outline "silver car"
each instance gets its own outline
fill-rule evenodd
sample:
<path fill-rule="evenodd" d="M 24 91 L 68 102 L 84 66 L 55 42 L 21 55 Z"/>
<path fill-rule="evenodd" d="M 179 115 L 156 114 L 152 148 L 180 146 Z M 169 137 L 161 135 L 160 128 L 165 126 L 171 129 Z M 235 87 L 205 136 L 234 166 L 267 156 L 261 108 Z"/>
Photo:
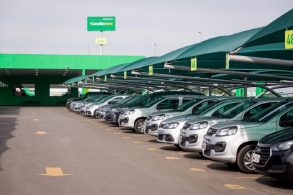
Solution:
<path fill-rule="evenodd" d="M 281 101 L 281 99 L 267 99 L 259 98 L 245 101 L 241 103 L 235 107 L 221 114 L 215 113 L 210 116 L 196 117 L 198 118 L 187 121 L 181 130 L 179 140 L 179 144 L 182 149 L 192 151 L 198 152 L 202 152 L 202 148 L 203 138 L 206 133 L 210 127 L 221 122 L 224 122 L 232 120 L 240 120 L 244 118 L 248 118 L 252 117 L 260 111 L 271 106 L 276 103 Z"/>
<path fill-rule="evenodd" d="M 159 133 L 157 139 L 158 142 L 165 143 L 175 144 L 178 148 L 179 146 L 179 139 L 180 131 L 183 127 L 184 125 L 187 121 L 200 116 L 210 116 L 216 113 L 223 113 L 241 103 L 244 100 L 241 98 L 231 98 L 233 99 L 222 100 L 211 103 L 199 109 L 192 114 L 190 115 L 185 115 L 177 117 L 170 118 L 162 122 L 159 127 Z"/>
<path fill-rule="evenodd" d="M 252 155 L 258 141 L 267 134 L 289 127 L 287 124 L 293 125 L 291 122 L 285 123 L 293 120 L 293 101 L 286 100 L 278 103 L 264 110 L 252 117 L 244 118 L 240 121 L 235 121 L 220 123 L 210 127 L 205 136 L 202 146 L 204 156 L 213 160 L 229 163 L 236 163 L 242 172 L 247 173 L 253 173 L 254 171 L 252 160 Z"/>
<path fill-rule="evenodd" d="M 158 135 L 158 128 L 161 122 L 169 118 L 190 114 L 203 106 L 209 102 L 213 102 L 222 99 L 229 98 L 224 96 L 222 97 L 208 97 L 202 96 L 204 97 L 197 97 L 192 100 L 188 99 L 185 100 L 189 100 L 182 105 L 176 109 L 169 111 L 156 112 L 152 114 L 146 119 L 145 123 L 146 133 L 156 136 Z"/>

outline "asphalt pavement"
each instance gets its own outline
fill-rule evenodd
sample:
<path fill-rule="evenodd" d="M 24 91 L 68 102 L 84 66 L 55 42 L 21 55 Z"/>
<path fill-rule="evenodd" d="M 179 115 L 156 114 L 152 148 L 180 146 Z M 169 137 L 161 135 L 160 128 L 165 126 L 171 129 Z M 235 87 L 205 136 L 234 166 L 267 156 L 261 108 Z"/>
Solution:
<path fill-rule="evenodd" d="M 177 194 L 185 195 L 194 194 L 202 195 L 223 194 L 252 195 L 265 194 L 293 194 L 293 183 L 278 181 L 269 177 L 256 174 L 248 175 L 241 173 L 236 169 L 223 164 L 205 159 L 194 153 L 180 151 L 175 146 L 157 143 L 154 137 L 147 135 L 139 135 L 132 132 L 132 130 L 119 128 L 99 120 L 81 116 L 62 107 L 0 107 L 0 195 L 123 195 L 131 195 L 146 194 L 150 195 Z"/>

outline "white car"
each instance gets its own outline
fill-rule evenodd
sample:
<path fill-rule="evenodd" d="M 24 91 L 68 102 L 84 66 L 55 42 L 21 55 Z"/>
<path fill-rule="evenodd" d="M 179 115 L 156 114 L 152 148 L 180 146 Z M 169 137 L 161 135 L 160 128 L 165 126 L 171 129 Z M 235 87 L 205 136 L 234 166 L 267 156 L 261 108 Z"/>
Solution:
<path fill-rule="evenodd" d="M 111 95 L 109 96 L 104 98 L 99 101 L 86 106 L 85 109 L 85 115 L 90 116 L 95 116 L 97 109 L 102 106 L 107 105 L 112 102 L 114 102 L 121 101 L 127 97 L 129 96 L 125 95 Z"/>
<path fill-rule="evenodd" d="M 198 117 L 194 119 L 187 121 L 181 130 L 179 138 L 179 144 L 182 149 L 185 150 L 197 152 L 202 152 L 202 148 L 203 138 L 206 133 L 210 127 L 221 122 L 229 121 L 234 120 L 240 120 L 243 118 L 251 117 L 259 111 L 264 109 L 282 100 L 280 99 L 267 99 L 261 98 L 259 99 L 254 99 L 245 101 L 233 108 L 224 113 L 220 114 L 216 114 L 209 116 Z"/>
<path fill-rule="evenodd" d="M 146 120 L 144 124 L 145 124 L 146 133 L 151 134 L 149 135 L 157 136 L 158 134 L 158 128 L 161 122 L 169 118 L 190 114 L 191 114 L 200 108 L 217 100 L 226 98 L 228 97 L 209 97 L 203 96 L 201 97 L 197 97 L 191 100 L 186 102 L 176 109 L 175 110 L 167 111 L 156 112 L 151 114 Z"/>
<path fill-rule="evenodd" d="M 168 95 L 156 96 L 153 98 L 148 99 L 144 102 L 140 104 L 136 107 L 125 109 L 121 115 L 119 115 L 118 121 L 120 126 L 123 127 L 128 127 L 133 129 L 138 133 L 145 133 L 144 122 L 148 116 L 152 113 L 159 111 L 164 111 L 171 110 L 176 108 L 182 104 L 184 98 L 188 97 L 191 99 L 198 95 L 189 95 L 179 94 L 177 95 Z"/>
<path fill-rule="evenodd" d="M 185 115 L 177 117 L 167 119 L 162 122 L 159 127 L 159 133 L 157 139 L 158 142 L 165 143 L 173 144 L 179 147 L 179 139 L 180 131 L 188 120 L 195 119 L 201 116 L 210 116 L 214 114 L 215 113 L 220 113 L 224 112 L 241 103 L 244 100 L 241 98 L 233 98 L 231 99 L 221 100 L 217 102 L 212 103 L 198 110 L 194 113 L 190 115 Z M 201 125 L 205 126 L 208 124 L 203 124 Z"/>

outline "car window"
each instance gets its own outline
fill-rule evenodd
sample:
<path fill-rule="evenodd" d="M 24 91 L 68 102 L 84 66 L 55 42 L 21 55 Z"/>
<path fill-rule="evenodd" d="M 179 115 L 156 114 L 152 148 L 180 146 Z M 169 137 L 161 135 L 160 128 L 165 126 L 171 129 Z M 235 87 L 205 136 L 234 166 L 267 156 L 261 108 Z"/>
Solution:
<path fill-rule="evenodd" d="M 173 109 L 177 108 L 179 103 L 179 99 L 177 98 L 175 99 L 167 99 L 158 104 L 157 107 L 158 110 L 167 109 Z"/>
<path fill-rule="evenodd" d="M 182 101 L 182 104 L 184 104 L 188 102 L 193 99 L 195 98 L 191 97 L 184 97 Z"/>
<path fill-rule="evenodd" d="M 229 110 L 237 105 L 241 103 L 242 102 L 235 102 L 231 103 L 224 105 L 215 111 L 213 112 L 211 116 L 213 117 L 217 117 L 220 116 L 225 112 Z"/>
<path fill-rule="evenodd" d="M 273 105 L 277 103 L 278 102 L 266 102 L 268 103 L 264 103 L 256 106 L 250 110 L 246 112 L 243 116 L 243 120 L 245 121 L 249 120 L 253 117 L 257 115 L 263 111 L 264 109 L 268 108 Z"/>
<path fill-rule="evenodd" d="M 207 110 L 208 110 L 213 106 L 219 102 L 218 100 L 209 100 L 207 101 L 206 101 L 196 105 L 196 106 L 193 107 L 192 112 L 193 115 L 199 115 Z"/>
<path fill-rule="evenodd" d="M 258 114 L 253 117 L 251 117 L 251 119 L 245 121 L 254 122 L 263 122 L 263 123 L 268 121 L 274 117 L 275 116 L 287 109 L 293 106 L 293 102 L 289 102 L 283 103 L 285 102 L 280 102 L 264 110 Z"/>
<path fill-rule="evenodd" d="M 236 116 L 236 115 L 240 113 L 247 108 L 256 103 L 256 101 L 250 100 L 246 101 L 245 101 L 232 108 L 225 112 L 220 115 L 220 114 L 216 117 L 220 118 L 232 118 Z"/>
<path fill-rule="evenodd" d="M 293 110 L 290 111 L 280 117 L 279 124 L 281 127 L 292 127 L 293 125 Z"/>
<path fill-rule="evenodd" d="M 203 100 L 201 99 L 193 99 L 183 104 L 177 108 L 176 107 L 176 111 L 182 112 L 186 110 L 194 105 L 199 102 Z"/>

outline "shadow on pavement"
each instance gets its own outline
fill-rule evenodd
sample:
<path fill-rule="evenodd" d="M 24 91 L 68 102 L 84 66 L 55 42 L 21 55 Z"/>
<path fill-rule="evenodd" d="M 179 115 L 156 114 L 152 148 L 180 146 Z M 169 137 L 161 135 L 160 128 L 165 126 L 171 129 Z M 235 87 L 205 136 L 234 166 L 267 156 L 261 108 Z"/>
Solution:
<path fill-rule="evenodd" d="M 255 181 L 264 185 L 266 185 L 270 187 L 278 188 L 282 189 L 293 190 L 293 181 L 280 180 L 266 176 L 262 176 L 262 177 L 257 178 Z"/>
<path fill-rule="evenodd" d="M 236 166 L 222 163 L 215 163 L 207 165 L 208 168 L 219 171 L 235 172 L 239 172 L 239 170 Z"/>
<path fill-rule="evenodd" d="M 194 152 L 195 153 L 189 153 L 184 155 L 184 157 L 191 159 L 202 160 L 210 160 L 206 158 L 199 154 Z"/>
<path fill-rule="evenodd" d="M 5 151 L 9 149 L 6 144 L 7 140 L 13 137 L 12 132 L 15 128 L 17 118 L 16 118 L 19 113 L 19 107 L 0 107 L 0 158 Z M 1 165 L 1 160 L 0 163 L 0 171 L 2 170 Z"/>
<path fill-rule="evenodd" d="M 182 149 L 179 148 L 174 145 L 170 145 L 168 146 L 164 146 L 160 148 L 160 149 L 168 151 L 180 151 L 181 153 Z"/>

